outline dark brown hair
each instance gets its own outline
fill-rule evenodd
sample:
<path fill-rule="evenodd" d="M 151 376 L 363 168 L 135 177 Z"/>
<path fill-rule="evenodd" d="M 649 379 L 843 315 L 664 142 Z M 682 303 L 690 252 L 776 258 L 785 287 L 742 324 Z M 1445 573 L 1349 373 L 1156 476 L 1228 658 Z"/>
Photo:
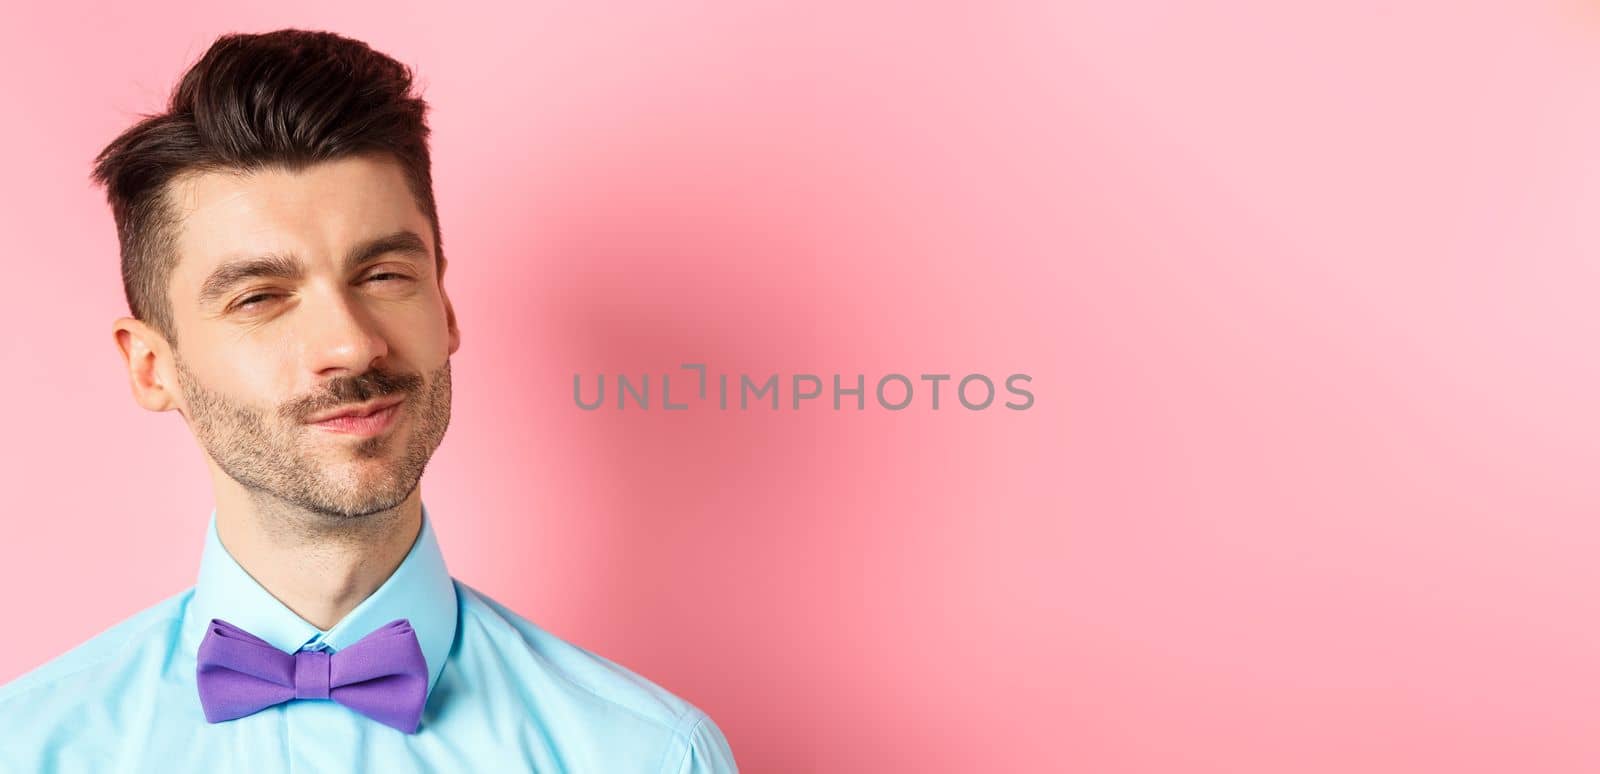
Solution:
<path fill-rule="evenodd" d="M 182 173 L 224 170 L 248 172 L 270 167 L 298 170 L 310 164 L 370 152 L 390 153 L 404 169 L 411 193 L 434 229 L 436 266 L 442 261 L 442 243 L 432 189 L 425 101 L 413 93 L 411 69 L 360 41 L 327 32 L 286 29 L 260 34 L 228 34 L 217 39 L 174 88 L 166 112 L 144 117 L 109 144 L 96 158 L 92 179 L 105 187 L 118 231 L 124 289 L 132 315 L 155 328 L 175 346 L 177 337 L 167 288 L 176 263 L 175 244 L 177 217 L 168 204 L 168 184 Z"/>

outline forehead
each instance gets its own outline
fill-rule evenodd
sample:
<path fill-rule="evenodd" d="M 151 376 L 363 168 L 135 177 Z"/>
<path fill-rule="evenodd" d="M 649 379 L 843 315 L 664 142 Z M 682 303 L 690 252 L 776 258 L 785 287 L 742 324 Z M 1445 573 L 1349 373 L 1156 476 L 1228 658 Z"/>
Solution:
<path fill-rule="evenodd" d="M 292 253 L 311 266 L 337 259 L 349 245 L 374 236 L 411 228 L 431 247 L 432 232 L 415 201 L 399 163 L 387 156 L 363 155 L 321 162 L 295 170 L 268 168 L 249 172 L 215 171 L 185 174 L 168 187 L 168 203 L 176 220 L 175 245 L 178 261 L 173 274 L 174 287 L 198 283 L 212 267 L 233 258 L 270 253 Z"/>

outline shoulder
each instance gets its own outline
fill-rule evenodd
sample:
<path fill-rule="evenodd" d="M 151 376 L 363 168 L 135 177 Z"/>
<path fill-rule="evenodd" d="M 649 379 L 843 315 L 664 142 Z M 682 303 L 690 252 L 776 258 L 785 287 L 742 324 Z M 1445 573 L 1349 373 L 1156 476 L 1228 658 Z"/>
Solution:
<path fill-rule="evenodd" d="M 65 684 L 96 684 L 109 672 L 130 667 L 153 646 L 168 645 L 176 637 L 184 606 L 193 591 L 192 587 L 171 596 L 116 623 L 65 652 L 26 672 L 0 687 L 0 711 L 23 696 L 48 687 L 60 688 Z"/>
<path fill-rule="evenodd" d="M 121 743 L 121 736 L 144 726 L 165 682 L 164 672 L 170 668 L 173 645 L 177 640 L 183 606 L 191 591 L 185 590 L 121 621 L 0 687 L 0 760 L 27 762 L 35 770 L 53 769 L 56 762 L 107 759 Z"/>
<path fill-rule="evenodd" d="M 696 706 L 620 664 L 561 639 L 486 594 L 456 579 L 464 626 L 478 629 L 497 651 L 497 658 L 508 660 L 520 680 L 542 683 L 534 693 L 547 703 L 552 695 L 563 696 L 570 705 L 580 705 L 590 717 L 627 718 L 627 734 L 651 733 L 664 741 L 666 749 L 661 758 L 664 771 L 735 771 L 726 740 L 712 719 Z"/>
<path fill-rule="evenodd" d="M 525 666 L 537 666 L 539 672 L 580 690 L 589 697 L 625 711 L 650 724 L 665 729 L 671 729 L 700 712 L 693 705 L 621 665 L 559 638 L 486 594 L 457 580 L 465 624 L 481 628 L 500 649 L 510 648 L 518 651 L 511 657 L 526 660 Z"/>

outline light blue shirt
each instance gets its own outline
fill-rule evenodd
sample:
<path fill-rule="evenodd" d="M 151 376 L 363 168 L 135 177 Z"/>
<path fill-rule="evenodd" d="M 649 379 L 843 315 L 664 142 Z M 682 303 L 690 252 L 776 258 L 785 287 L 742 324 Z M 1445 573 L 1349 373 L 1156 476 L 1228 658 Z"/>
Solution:
<path fill-rule="evenodd" d="M 737 770 L 725 737 L 705 713 L 619 665 L 559 639 L 448 574 L 424 505 L 420 533 L 404 560 L 385 583 L 329 630 L 319 630 L 278 601 L 240 566 L 219 541 L 212 511 L 196 585 L 125 620 L 0 688 L 0 772 L 229 772 L 233 773 L 474 772 L 724 773 Z M 237 719 L 212 724 L 205 721 L 196 686 L 196 650 L 211 618 L 223 618 L 288 653 L 310 647 L 336 652 L 395 618 L 409 618 L 429 668 L 429 693 L 417 734 L 402 733 L 328 699 L 294 699 Z"/>

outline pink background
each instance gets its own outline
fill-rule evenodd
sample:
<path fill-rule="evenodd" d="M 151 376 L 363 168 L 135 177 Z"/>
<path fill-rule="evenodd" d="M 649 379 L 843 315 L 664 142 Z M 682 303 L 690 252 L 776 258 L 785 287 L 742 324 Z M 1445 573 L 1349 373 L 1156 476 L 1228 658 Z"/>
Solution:
<path fill-rule="evenodd" d="M 4 352 L 9 433 L 0 564 L 0 681 L 9 679 L 193 582 L 210 495 L 199 452 L 177 414 L 147 414 L 133 405 L 109 330 L 123 306 L 110 213 L 87 180 L 91 156 L 139 113 L 156 110 L 176 77 L 220 32 L 302 26 L 354 34 L 418 68 L 434 108 L 436 183 L 464 345 L 455 359 L 455 419 L 423 485 L 452 572 L 562 636 L 629 666 L 710 711 L 748 772 L 1009 771 L 1162 772 L 1571 772 L 1600 770 L 1600 410 L 1600 7 L 1591 2 L 1095 3 L 582 4 L 326 3 L 290 0 L 255 10 L 204 3 L 31 3 L 9 11 L 0 36 Z M 582 412 L 571 402 L 572 373 L 660 372 L 696 360 L 721 373 L 1032 373 L 1033 410 L 786 411 Z"/>

